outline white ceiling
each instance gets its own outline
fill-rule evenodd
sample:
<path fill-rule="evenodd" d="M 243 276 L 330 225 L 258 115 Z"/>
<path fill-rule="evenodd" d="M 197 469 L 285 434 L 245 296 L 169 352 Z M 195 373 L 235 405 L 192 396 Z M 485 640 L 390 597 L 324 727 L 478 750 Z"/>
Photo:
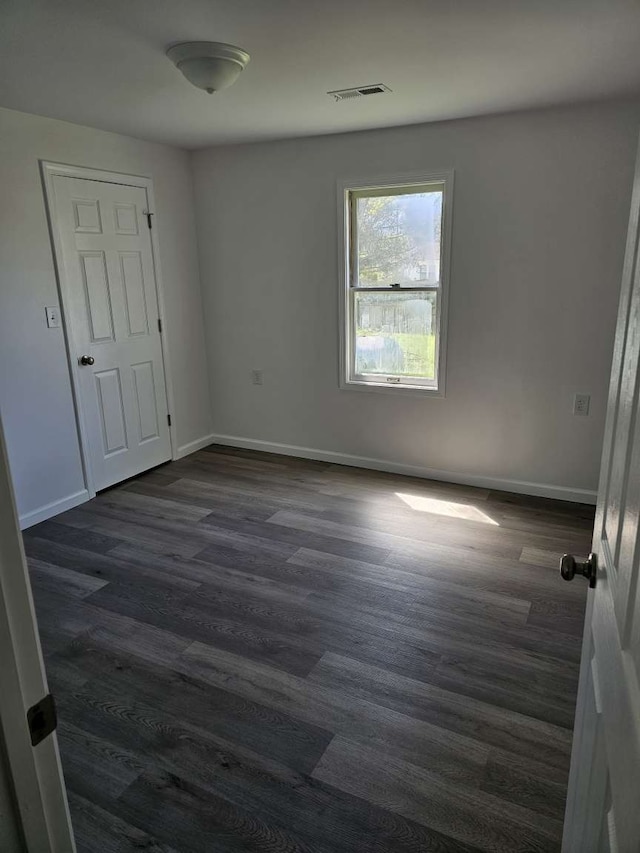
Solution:
<path fill-rule="evenodd" d="M 217 143 L 298 136 L 413 123 L 628 94 L 640 93 L 640 3 L 636 0 L 276 0 L 0 0 L 0 105 L 11 108 L 191 148 Z M 180 40 L 219 40 L 239 45 L 251 53 L 251 62 L 234 87 L 210 96 L 192 87 L 163 54 L 167 45 Z M 328 90 L 385 82 L 394 92 L 337 104 L 325 94 Z"/>

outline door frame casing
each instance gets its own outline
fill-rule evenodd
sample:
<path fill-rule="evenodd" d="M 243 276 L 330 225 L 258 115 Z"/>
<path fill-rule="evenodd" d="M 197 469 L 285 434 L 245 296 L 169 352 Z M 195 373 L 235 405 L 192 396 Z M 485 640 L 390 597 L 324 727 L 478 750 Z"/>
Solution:
<path fill-rule="evenodd" d="M 54 178 L 58 176 L 142 188 L 146 193 L 148 209 L 157 221 L 155 200 L 152 178 L 148 177 L 40 160 L 40 167 L 44 191 L 48 223 L 53 252 L 53 257 L 60 303 L 61 324 L 64 334 L 84 480 L 89 499 L 96 496 L 95 481 L 90 463 L 88 433 L 81 404 L 80 387 L 76 366 L 78 348 L 75 344 L 72 325 L 69 321 L 71 300 L 68 278 L 66 274 L 55 201 Z M 151 248 L 159 315 L 162 325 L 160 337 L 165 388 L 169 413 L 174 414 L 175 410 L 172 383 L 169 367 L 170 363 L 167 335 L 167 323 L 161 271 L 158 232 L 155 221 L 154 227 L 150 228 Z M 169 425 L 171 457 L 175 461 L 177 451 L 174 416 Z"/>

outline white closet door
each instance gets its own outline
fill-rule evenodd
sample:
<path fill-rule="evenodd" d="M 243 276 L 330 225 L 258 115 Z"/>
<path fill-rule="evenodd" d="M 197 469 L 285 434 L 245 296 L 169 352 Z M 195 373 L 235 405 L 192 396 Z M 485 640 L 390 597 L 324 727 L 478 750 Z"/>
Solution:
<path fill-rule="evenodd" d="M 73 368 L 78 371 L 79 405 L 88 443 L 86 450 L 95 489 L 99 490 L 170 459 L 171 453 L 156 283 L 149 227 L 144 212 L 148 207 L 146 190 L 141 187 L 59 176 L 53 178 L 55 198 L 54 225 L 58 230 L 62 256 L 58 260 L 67 295 L 69 315 L 66 319 L 72 349 Z"/>

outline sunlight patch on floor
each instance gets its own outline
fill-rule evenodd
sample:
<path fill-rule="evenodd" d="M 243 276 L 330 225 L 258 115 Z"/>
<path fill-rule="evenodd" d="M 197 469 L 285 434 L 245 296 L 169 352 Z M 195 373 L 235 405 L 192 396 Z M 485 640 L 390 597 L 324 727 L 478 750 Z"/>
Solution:
<path fill-rule="evenodd" d="M 464 520 L 484 523 L 499 526 L 497 522 L 473 505 L 414 495 L 399 492 L 395 494 L 413 510 Z"/>

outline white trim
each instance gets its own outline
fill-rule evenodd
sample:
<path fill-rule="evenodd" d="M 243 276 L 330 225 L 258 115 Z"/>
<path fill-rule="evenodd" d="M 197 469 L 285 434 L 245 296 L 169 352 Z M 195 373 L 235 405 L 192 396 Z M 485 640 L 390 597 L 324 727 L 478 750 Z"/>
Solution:
<path fill-rule="evenodd" d="M 174 460 L 178 460 L 183 458 L 213 443 L 216 443 L 217 436 L 213 435 L 208 435 L 188 443 L 177 448 Z"/>
<path fill-rule="evenodd" d="M 52 502 L 30 512 L 24 514 L 19 517 L 20 527 L 23 530 L 29 527 L 75 507 L 91 499 L 88 490 L 84 489 L 61 499 Z"/>
<path fill-rule="evenodd" d="M 160 335 L 166 396 L 169 413 L 173 416 L 169 431 L 172 460 L 176 458 L 175 411 L 173 392 L 169 367 L 170 363 L 167 340 L 167 323 L 162 282 L 157 228 L 158 218 L 156 211 L 152 178 L 144 176 L 129 175 L 113 172 L 40 160 L 40 164 L 46 204 L 46 210 L 53 250 L 53 257 L 61 305 L 62 324 L 67 350 L 67 358 L 72 388 L 78 435 L 86 489 L 90 498 L 95 496 L 96 491 L 91 469 L 88 451 L 89 443 L 80 400 L 80 391 L 74 355 L 78 350 L 73 344 L 71 327 L 67 320 L 70 315 L 66 279 L 63 268 L 63 252 L 57 225 L 53 178 L 61 176 L 143 188 L 146 192 L 148 208 L 155 215 L 150 234 L 159 316 L 162 322 L 162 331 Z"/>
<path fill-rule="evenodd" d="M 338 273 L 339 361 L 338 387 L 347 391 L 361 390 L 388 393 L 415 395 L 432 398 L 445 397 L 448 317 L 452 232 L 452 214 L 454 187 L 454 169 L 446 168 L 434 171 L 341 179 L 337 181 L 338 227 L 338 249 L 339 269 Z M 436 325 L 438 330 L 436 357 L 436 387 L 431 384 L 387 384 L 374 380 L 352 379 L 349 371 L 351 336 L 346 324 L 351 314 L 349 301 L 351 296 L 349 262 L 350 225 L 348 203 L 348 192 L 352 190 L 410 186 L 437 182 L 444 184 L 443 200 L 440 285 L 438 292 Z"/>
<path fill-rule="evenodd" d="M 209 439 L 209 443 L 322 461 L 335 464 L 368 469 L 433 480 L 510 492 L 586 504 L 595 504 L 597 495 L 595 491 L 543 483 L 497 478 L 481 475 L 447 471 L 419 466 L 409 465 L 388 460 L 357 456 L 338 452 L 298 446 L 228 435 L 211 435 Z"/>

